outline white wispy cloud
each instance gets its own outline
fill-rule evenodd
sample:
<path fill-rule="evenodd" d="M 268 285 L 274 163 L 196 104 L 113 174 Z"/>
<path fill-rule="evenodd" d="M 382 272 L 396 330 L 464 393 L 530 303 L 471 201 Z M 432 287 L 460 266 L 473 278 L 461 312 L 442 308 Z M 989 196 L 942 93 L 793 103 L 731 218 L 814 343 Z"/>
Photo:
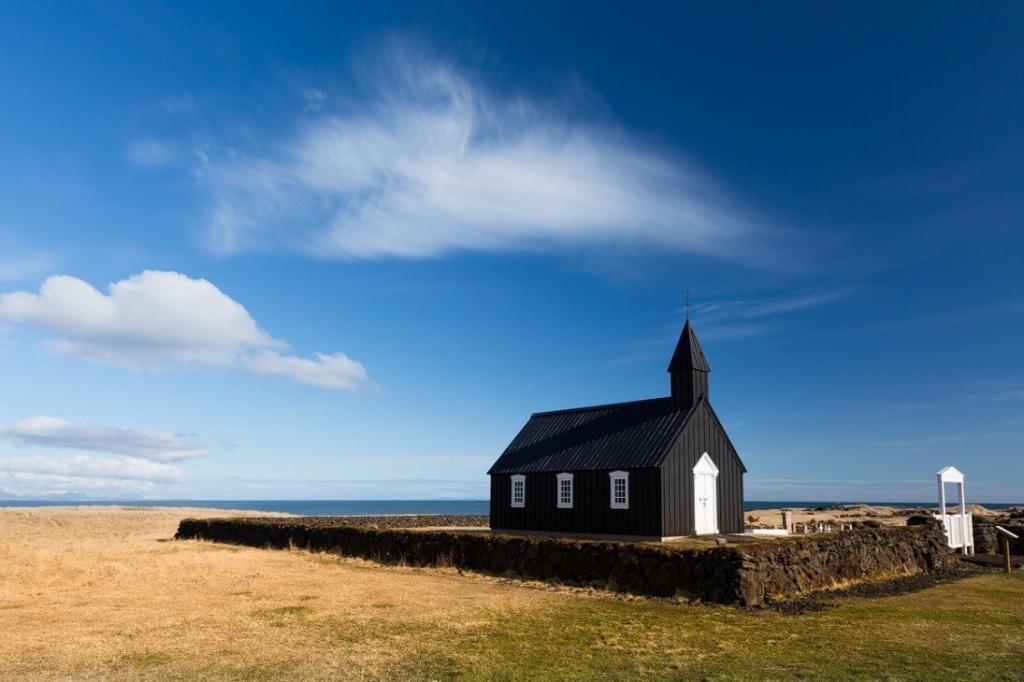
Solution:
<path fill-rule="evenodd" d="M 208 452 L 196 436 L 175 434 L 110 426 L 71 423 L 59 418 L 40 416 L 23 420 L 10 427 L 0 430 L 0 438 L 18 445 L 84 451 L 119 455 L 165 463 L 206 456 Z"/>
<path fill-rule="evenodd" d="M 372 78 L 376 86 L 342 111 L 305 116 L 291 133 L 265 147 L 212 154 L 197 174 L 211 201 L 207 233 L 211 247 L 223 251 L 283 245 L 325 258 L 427 258 L 458 250 L 521 250 L 589 244 L 628 244 L 737 259 L 764 259 L 769 250 L 764 227 L 693 164 L 645 144 L 612 127 L 573 119 L 550 104 L 516 92 L 497 94 L 449 63 L 409 54 L 394 56 Z"/>
<path fill-rule="evenodd" d="M 709 320 L 738 319 L 755 319 L 795 312 L 824 305 L 847 296 L 856 291 L 855 286 L 822 290 L 806 289 L 781 295 L 767 297 L 726 301 L 715 301 L 697 304 L 692 307 L 693 313 Z"/>
<path fill-rule="evenodd" d="M 169 114 L 175 114 L 188 113 L 194 111 L 197 107 L 196 99 L 192 95 L 184 94 L 179 95 L 173 95 L 162 98 L 160 103 L 163 110 Z"/>
<path fill-rule="evenodd" d="M 302 97 L 305 102 L 304 111 L 318 111 L 322 109 L 327 99 L 327 94 L 318 89 L 310 88 L 302 91 Z"/>
<path fill-rule="evenodd" d="M 109 499 L 119 499 L 132 498 L 165 490 L 175 481 L 166 480 L 156 481 L 145 479 L 99 477 L 80 475 L 68 475 L 4 469 L 4 462 L 0 459 L 0 490 L 26 499 L 51 499 L 56 496 L 74 495 L 73 500 L 84 494 L 90 498 Z"/>
<path fill-rule="evenodd" d="M 110 499 L 134 497 L 148 493 L 157 488 L 158 484 L 151 481 L 139 480 L 62 476 L 22 472 L 7 472 L 0 468 L 0 481 L 4 491 L 28 499 L 38 498 L 45 499 L 74 493 Z"/>
<path fill-rule="evenodd" d="M 57 350 L 94 361 L 141 369 L 171 364 L 194 368 L 236 368 L 255 373 L 283 376 L 300 383 L 330 389 L 357 390 L 369 384 L 365 367 L 340 352 L 303 358 L 285 353 L 287 344 L 262 330 L 244 307 L 204 279 L 194 279 L 175 272 L 147 271 L 109 285 L 105 294 L 78 278 L 62 275 L 47 277 L 37 294 L 23 291 L 0 294 L 0 322 L 33 326 L 58 335 L 49 344 Z"/>
<path fill-rule="evenodd" d="M 29 474 L 82 479 L 160 481 L 180 480 L 183 475 L 181 468 L 173 465 L 131 457 L 95 457 L 87 455 L 74 455 L 69 457 L 60 458 L 37 456 L 0 460 L 0 470 L 11 473 Z"/>
<path fill-rule="evenodd" d="M 179 159 L 176 151 L 169 143 L 153 138 L 145 138 L 130 142 L 125 149 L 125 158 L 131 163 L 142 168 L 158 168 L 172 165 Z"/>
<path fill-rule="evenodd" d="M 62 458 L 43 456 L 19 457 L 0 460 L 0 488 L 26 498 L 43 498 L 68 494 L 118 498 L 133 497 L 168 490 L 169 486 L 182 485 L 185 480 L 182 470 L 176 466 L 132 457 L 97 457 L 86 455 L 74 455 Z"/>
<path fill-rule="evenodd" d="M 986 396 L 988 400 L 997 402 L 1016 401 L 1024 401 L 1024 390 L 1003 390 L 994 392 Z"/>
<path fill-rule="evenodd" d="M 856 286 L 826 289 L 803 289 L 788 293 L 762 297 L 703 302 L 692 306 L 692 315 L 701 325 L 701 338 L 710 341 L 725 341 L 751 338 L 771 333 L 778 328 L 774 321 L 778 317 L 823 306 L 846 297 L 855 292 Z"/>

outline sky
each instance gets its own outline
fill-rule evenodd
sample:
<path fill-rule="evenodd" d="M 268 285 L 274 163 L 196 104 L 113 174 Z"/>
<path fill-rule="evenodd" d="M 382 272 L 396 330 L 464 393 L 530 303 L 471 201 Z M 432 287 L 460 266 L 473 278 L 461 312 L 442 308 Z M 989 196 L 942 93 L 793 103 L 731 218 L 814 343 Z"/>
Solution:
<path fill-rule="evenodd" d="M 747 466 L 746 497 L 751 500 L 927 501 L 936 497 L 934 473 L 950 463 L 964 471 L 969 501 L 1024 503 L 1024 6 L 1013 3 L 505 3 L 83 3 L 0 4 L 0 489 L 11 495 L 231 499 L 484 499 L 487 469 L 533 412 L 667 395 L 667 365 L 684 318 L 684 290 L 691 289 L 691 318 L 710 364 L 710 398 Z"/>

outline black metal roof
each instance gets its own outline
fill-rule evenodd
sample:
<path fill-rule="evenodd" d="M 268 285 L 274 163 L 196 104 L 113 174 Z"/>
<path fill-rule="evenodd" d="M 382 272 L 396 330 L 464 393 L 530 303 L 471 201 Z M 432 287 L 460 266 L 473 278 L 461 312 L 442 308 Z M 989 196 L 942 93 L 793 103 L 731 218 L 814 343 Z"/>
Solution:
<path fill-rule="evenodd" d="M 494 474 L 647 468 L 658 466 L 696 406 L 687 412 L 674 409 L 671 397 L 652 399 L 534 414 L 487 473 Z"/>
<path fill-rule="evenodd" d="M 679 339 L 668 368 L 669 372 L 696 370 L 709 373 L 710 369 L 688 318 Z"/>

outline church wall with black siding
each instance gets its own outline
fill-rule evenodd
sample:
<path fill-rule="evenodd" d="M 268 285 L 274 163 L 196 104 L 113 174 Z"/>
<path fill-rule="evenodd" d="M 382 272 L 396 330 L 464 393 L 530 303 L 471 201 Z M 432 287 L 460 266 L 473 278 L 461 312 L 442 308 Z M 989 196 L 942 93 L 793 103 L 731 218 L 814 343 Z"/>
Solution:
<path fill-rule="evenodd" d="M 702 401 L 682 432 L 661 466 L 662 512 L 662 536 L 692 535 L 695 531 L 695 523 L 693 467 L 706 451 L 718 468 L 717 487 L 718 520 L 720 533 L 739 533 L 744 531 L 743 467 L 733 447 L 706 401 Z"/>
<path fill-rule="evenodd" d="M 612 509 L 610 505 L 610 471 L 600 470 L 571 471 L 574 475 L 574 505 L 568 509 L 557 507 L 557 484 L 556 473 L 543 472 L 526 474 L 526 498 L 524 508 L 511 507 L 511 475 L 493 474 L 491 478 L 491 527 L 495 529 L 661 537 L 661 514 L 660 499 L 661 475 L 658 469 L 629 469 L 629 509 Z"/>
<path fill-rule="evenodd" d="M 494 529 L 659 537 L 692 535 L 696 531 L 693 468 L 706 451 L 716 466 L 718 528 L 721 533 L 739 533 L 744 530 L 743 489 L 744 467 L 708 400 L 710 368 L 688 319 L 669 365 L 672 397 L 535 414 L 491 469 L 491 525 Z M 610 470 L 630 471 L 629 510 L 610 508 Z M 557 507 L 557 472 L 559 466 L 574 474 L 575 501 L 571 510 Z M 526 505 L 522 508 L 511 507 L 511 474 L 526 473 Z"/>

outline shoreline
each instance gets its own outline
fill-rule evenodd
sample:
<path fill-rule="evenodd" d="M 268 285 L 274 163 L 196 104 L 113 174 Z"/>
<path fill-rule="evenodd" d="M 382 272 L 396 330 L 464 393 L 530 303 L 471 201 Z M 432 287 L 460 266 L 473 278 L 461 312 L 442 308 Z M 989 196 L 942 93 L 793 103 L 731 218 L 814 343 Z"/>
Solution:
<path fill-rule="evenodd" d="M 0 508 L 19 507 L 63 507 L 126 506 L 179 508 L 183 507 L 241 509 L 249 509 L 272 506 L 283 507 L 296 505 L 339 506 L 412 506 L 416 507 L 487 506 L 490 501 L 474 499 L 446 500 L 332 500 L 305 500 L 301 499 L 265 500 L 259 499 L 245 500 L 181 499 L 170 498 L 164 499 L 121 500 L 117 499 L 99 500 L 0 499 Z M 936 500 L 920 501 L 895 501 L 763 500 L 745 501 L 744 512 L 751 512 L 772 509 L 825 509 L 844 506 L 857 505 L 898 508 L 928 508 L 937 507 Z M 1024 500 L 1017 502 L 970 502 L 969 504 L 995 511 L 1024 506 Z M 431 513 L 422 511 L 400 512 L 403 513 Z"/>

